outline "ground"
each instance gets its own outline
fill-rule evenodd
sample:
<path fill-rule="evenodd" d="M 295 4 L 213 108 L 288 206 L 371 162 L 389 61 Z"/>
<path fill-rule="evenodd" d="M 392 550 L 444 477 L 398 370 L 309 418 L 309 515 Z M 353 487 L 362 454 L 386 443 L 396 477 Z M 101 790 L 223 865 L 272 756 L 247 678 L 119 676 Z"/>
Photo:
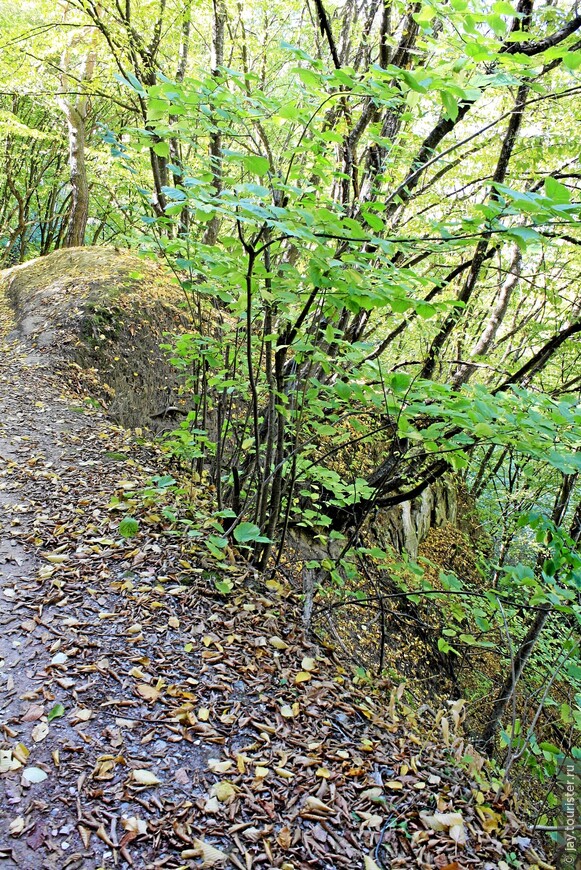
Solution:
<path fill-rule="evenodd" d="M 544 867 L 514 811 L 515 801 L 461 736 L 462 703 L 450 704 L 445 714 L 406 706 L 403 686 L 354 685 L 346 663 L 302 634 L 298 600 L 290 587 L 255 576 L 241 560 L 212 565 L 197 539 L 184 539 L 154 505 L 166 473 L 159 455 L 131 433 L 112 426 L 94 404 L 81 401 L 62 380 L 50 351 L 36 349 L 15 334 L 6 309 L 0 364 L 0 602 L 0 868 L 163 868 L 234 867 L 238 870 L 433 867 L 445 870 L 472 868 Z M 140 522 L 138 534 L 123 538 L 118 527 L 129 506 Z M 212 494 L 202 481 L 194 484 L 190 496 L 201 514 Z"/>

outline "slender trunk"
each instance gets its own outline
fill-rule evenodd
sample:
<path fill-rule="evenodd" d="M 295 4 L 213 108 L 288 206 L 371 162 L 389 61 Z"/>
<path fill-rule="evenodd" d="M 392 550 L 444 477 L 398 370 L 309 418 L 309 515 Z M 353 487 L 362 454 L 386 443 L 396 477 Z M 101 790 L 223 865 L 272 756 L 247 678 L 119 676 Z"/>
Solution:
<path fill-rule="evenodd" d="M 496 699 L 489 719 L 486 725 L 481 738 L 484 749 L 490 754 L 493 747 L 496 735 L 506 708 L 511 699 L 527 662 L 548 618 L 550 611 L 550 606 L 546 604 L 540 607 L 515 657 L 511 668 Z"/>
<path fill-rule="evenodd" d="M 464 313 L 476 287 L 482 267 L 485 261 L 491 238 L 491 234 L 487 231 L 477 245 L 468 277 L 458 296 L 458 301 L 463 303 L 462 308 L 455 308 L 445 320 L 435 337 L 430 347 L 420 376 L 427 379 L 432 377 L 441 351 L 450 335 Z M 493 178 L 493 183 L 504 183 L 509 163 L 521 124 L 529 87 L 528 83 L 520 86 L 517 92 L 515 104 L 502 145 Z M 498 196 L 494 188 L 490 200 L 496 200 Z"/>
<path fill-rule="evenodd" d="M 483 355 L 489 350 L 503 321 L 507 311 L 513 291 L 517 286 L 520 278 L 522 266 L 522 253 L 518 246 L 514 246 L 512 259 L 509 268 L 509 273 L 502 285 L 499 292 L 489 319 L 479 338 L 473 347 L 469 357 L 473 359 Z M 459 366 L 454 376 L 453 385 L 456 390 L 469 380 L 476 368 L 473 364 L 467 363 Z"/>
<path fill-rule="evenodd" d="M 482 742 L 484 747 L 488 752 L 492 750 L 495 738 L 507 706 L 513 696 L 520 677 L 550 614 L 550 607 L 548 603 L 540 606 L 514 659 L 495 702 L 489 719 L 482 734 Z M 565 516 L 578 475 L 575 473 L 563 475 L 562 482 L 556 497 L 552 513 L 552 521 L 557 526 L 561 525 Z M 537 559 L 537 573 L 541 570 L 545 556 L 542 552 Z"/>
<path fill-rule="evenodd" d="M 213 76 L 217 78 L 220 74 L 219 68 L 224 64 L 224 41 L 226 18 L 226 8 L 223 0 L 213 0 L 213 41 L 211 67 Z M 213 184 L 213 191 L 216 196 L 222 191 L 222 135 L 214 118 L 215 129 L 210 136 L 210 162 Z M 209 222 L 203 237 L 203 244 L 213 245 L 217 242 L 220 226 L 220 219 L 215 215 Z"/>

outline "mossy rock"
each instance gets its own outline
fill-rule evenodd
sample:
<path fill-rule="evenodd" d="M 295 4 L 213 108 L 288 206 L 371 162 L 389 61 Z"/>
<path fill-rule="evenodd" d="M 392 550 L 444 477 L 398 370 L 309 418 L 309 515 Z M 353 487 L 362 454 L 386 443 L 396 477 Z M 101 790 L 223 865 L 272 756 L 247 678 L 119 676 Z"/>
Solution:
<path fill-rule="evenodd" d="M 63 358 L 76 364 L 85 376 L 81 379 L 89 391 L 97 394 L 115 420 L 127 426 L 146 426 L 167 407 L 176 403 L 178 376 L 160 347 L 167 333 L 176 333 L 187 328 L 187 320 L 182 307 L 183 295 L 169 271 L 162 264 L 110 247 L 87 247 L 60 250 L 46 256 L 0 272 L 0 289 L 6 293 L 15 311 L 18 331 L 42 352 Z"/>

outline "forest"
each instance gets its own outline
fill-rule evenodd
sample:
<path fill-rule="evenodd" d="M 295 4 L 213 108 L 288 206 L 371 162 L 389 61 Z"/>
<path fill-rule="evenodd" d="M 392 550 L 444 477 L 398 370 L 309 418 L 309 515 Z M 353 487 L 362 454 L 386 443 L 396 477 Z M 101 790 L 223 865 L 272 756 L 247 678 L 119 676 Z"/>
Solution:
<path fill-rule="evenodd" d="M 241 568 L 255 590 L 290 590 L 304 635 L 324 648 L 336 642 L 356 686 L 393 704 L 396 685 L 410 710 L 451 704 L 449 714 L 495 771 L 499 783 L 520 793 L 520 812 L 545 839 L 548 859 L 565 868 L 579 842 L 581 679 L 581 13 L 567 0 L 177 0 L 0 0 L 0 268 L 12 275 L 34 262 L 39 276 L 65 252 L 85 248 L 131 255 L 131 318 L 165 292 L 178 313 L 156 339 L 171 381 L 161 407 L 129 422 L 142 442 L 144 429 L 168 468 L 136 491 L 115 496 L 116 533 L 126 548 L 135 545 L 156 515 L 172 547 L 177 539 L 197 548 L 211 592 L 227 609 L 240 593 L 235 571 Z M 90 353 L 141 371 L 152 351 L 119 329 L 117 299 L 104 303 Z M 391 862 L 381 852 L 383 833 L 365 869 L 444 864 Z M 506 857 L 498 863 L 447 863 L 445 867 L 548 866 Z M 313 861 L 287 865 L 272 858 L 272 868 L 354 866 Z M 577 787 L 577 809 L 567 811 L 565 781 Z M 306 658 L 295 680 L 309 682 L 314 659 Z M 201 867 L 221 862 L 201 851 Z"/>

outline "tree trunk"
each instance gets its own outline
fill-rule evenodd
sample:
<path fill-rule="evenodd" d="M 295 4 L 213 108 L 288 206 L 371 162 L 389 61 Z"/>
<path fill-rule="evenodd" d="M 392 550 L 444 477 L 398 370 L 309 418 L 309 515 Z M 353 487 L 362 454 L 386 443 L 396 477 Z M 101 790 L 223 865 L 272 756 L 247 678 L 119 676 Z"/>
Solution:
<path fill-rule="evenodd" d="M 550 613 L 550 604 L 545 604 L 540 606 L 532 623 L 513 661 L 509 672 L 496 699 L 489 719 L 482 734 L 482 742 L 485 749 L 490 753 L 505 710 L 513 695 L 524 668 L 543 629 Z M 562 482 L 556 497 L 552 513 L 552 521 L 557 526 L 561 525 L 565 516 L 578 474 L 563 474 Z M 541 568 L 545 557 L 542 552 L 537 559 L 537 573 Z"/>
<path fill-rule="evenodd" d="M 68 71 L 70 63 L 70 50 L 73 44 L 73 39 L 61 56 L 61 79 L 62 95 L 59 102 L 67 120 L 69 149 L 69 161 L 71 192 L 71 203 L 64 247 L 84 246 L 89 207 L 89 191 L 85 156 L 86 134 L 86 121 L 88 109 L 88 96 L 82 93 L 75 100 L 66 95 L 68 88 Z M 94 51 L 87 51 L 78 80 L 81 86 L 92 79 L 96 59 Z"/>
<path fill-rule="evenodd" d="M 74 106 L 67 105 L 66 113 L 68 128 L 70 180 L 72 197 L 67 232 L 64 246 L 68 248 L 84 245 L 88 217 L 89 195 L 85 157 L 85 120 Z"/>
<path fill-rule="evenodd" d="M 223 0 L 213 0 L 213 41 L 211 65 L 213 75 L 217 77 L 219 73 L 219 67 L 223 65 L 224 59 L 224 37 L 226 18 L 226 8 Z M 222 188 L 222 135 L 218 128 L 210 135 L 210 161 L 213 180 L 213 189 L 215 195 L 219 194 Z M 220 225 L 220 219 L 215 215 L 209 222 L 203 237 L 203 243 L 207 245 L 214 245 L 217 241 Z"/>

